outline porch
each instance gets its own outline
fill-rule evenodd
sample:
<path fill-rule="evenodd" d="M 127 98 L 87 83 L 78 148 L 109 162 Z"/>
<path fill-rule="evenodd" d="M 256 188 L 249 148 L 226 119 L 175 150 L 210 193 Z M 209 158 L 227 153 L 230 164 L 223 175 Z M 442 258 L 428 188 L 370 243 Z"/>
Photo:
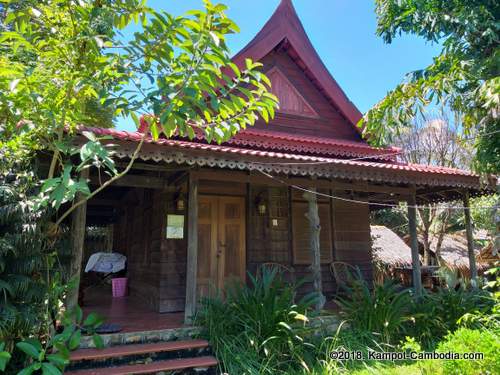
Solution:
<path fill-rule="evenodd" d="M 172 329 L 186 327 L 184 323 L 184 316 L 182 312 L 164 313 L 159 313 L 153 310 L 142 301 L 139 297 L 132 295 L 116 298 L 112 297 L 111 285 L 101 285 L 89 290 L 85 294 L 82 307 L 85 316 L 93 312 L 98 314 L 104 318 L 107 326 L 113 325 L 116 331 L 111 333 L 123 333 L 140 332 Z"/>

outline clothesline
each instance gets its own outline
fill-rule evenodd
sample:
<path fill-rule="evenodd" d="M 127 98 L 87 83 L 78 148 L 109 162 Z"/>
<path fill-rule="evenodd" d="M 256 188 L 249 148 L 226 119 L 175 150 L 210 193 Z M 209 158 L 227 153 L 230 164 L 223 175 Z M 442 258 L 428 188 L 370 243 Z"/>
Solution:
<path fill-rule="evenodd" d="M 291 184 L 281 179 L 266 172 L 258 170 L 258 171 L 267 177 L 276 181 L 286 186 L 288 186 L 294 189 L 305 192 L 328 198 L 351 203 L 362 204 L 373 206 L 379 206 L 383 207 L 392 208 L 400 207 L 400 204 L 382 203 L 365 201 L 342 197 L 332 195 L 304 188 L 295 184 Z M 447 205 L 439 208 L 439 206 L 436 208 L 448 209 L 461 210 L 465 210 L 470 209 L 470 207 L 460 206 L 451 206 Z M 422 205 L 407 205 L 408 208 L 423 209 L 428 208 L 428 206 Z M 474 207 L 474 209 L 481 209 L 490 210 L 497 209 L 497 206 L 484 206 L 482 207 Z"/>

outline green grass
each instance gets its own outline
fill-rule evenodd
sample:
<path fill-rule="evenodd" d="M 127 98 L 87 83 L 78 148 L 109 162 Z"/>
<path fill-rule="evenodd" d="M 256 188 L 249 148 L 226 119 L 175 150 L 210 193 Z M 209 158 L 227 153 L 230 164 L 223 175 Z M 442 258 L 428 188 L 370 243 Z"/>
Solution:
<path fill-rule="evenodd" d="M 349 374 L 356 375 L 439 375 L 443 374 L 443 369 L 440 362 L 421 361 L 413 364 L 407 365 L 386 365 L 381 363 L 365 368 L 365 369 L 349 372 Z"/>

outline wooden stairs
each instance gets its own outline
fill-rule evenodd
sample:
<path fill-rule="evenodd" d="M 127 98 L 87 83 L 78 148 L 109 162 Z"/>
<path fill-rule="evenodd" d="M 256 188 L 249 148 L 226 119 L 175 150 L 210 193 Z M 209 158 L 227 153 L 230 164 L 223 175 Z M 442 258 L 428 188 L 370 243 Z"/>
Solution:
<path fill-rule="evenodd" d="M 71 353 L 70 364 L 65 372 L 66 375 L 118 375 L 141 374 L 153 374 L 157 373 L 164 374 L 215 374 L 215 367 L 218 363 L 215 357 L 211 355 L 210 347 L 206 340 L 199 340 L 190 339 L 186 340 L 122 345 L 113 346 L 102 349 L 81 349 Z"/>

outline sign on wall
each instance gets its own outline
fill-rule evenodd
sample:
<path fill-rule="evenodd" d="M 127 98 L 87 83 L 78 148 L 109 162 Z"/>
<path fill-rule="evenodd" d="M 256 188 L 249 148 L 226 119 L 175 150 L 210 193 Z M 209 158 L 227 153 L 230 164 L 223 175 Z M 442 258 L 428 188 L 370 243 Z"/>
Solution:
<path fill-rule="evenodd" d="M 170 214 L 168 215 L 167 216 L 167 223 L 166 238 L 169 239 L 183 239 L 184 237 L 184 215 L 178 215 Z"/>

